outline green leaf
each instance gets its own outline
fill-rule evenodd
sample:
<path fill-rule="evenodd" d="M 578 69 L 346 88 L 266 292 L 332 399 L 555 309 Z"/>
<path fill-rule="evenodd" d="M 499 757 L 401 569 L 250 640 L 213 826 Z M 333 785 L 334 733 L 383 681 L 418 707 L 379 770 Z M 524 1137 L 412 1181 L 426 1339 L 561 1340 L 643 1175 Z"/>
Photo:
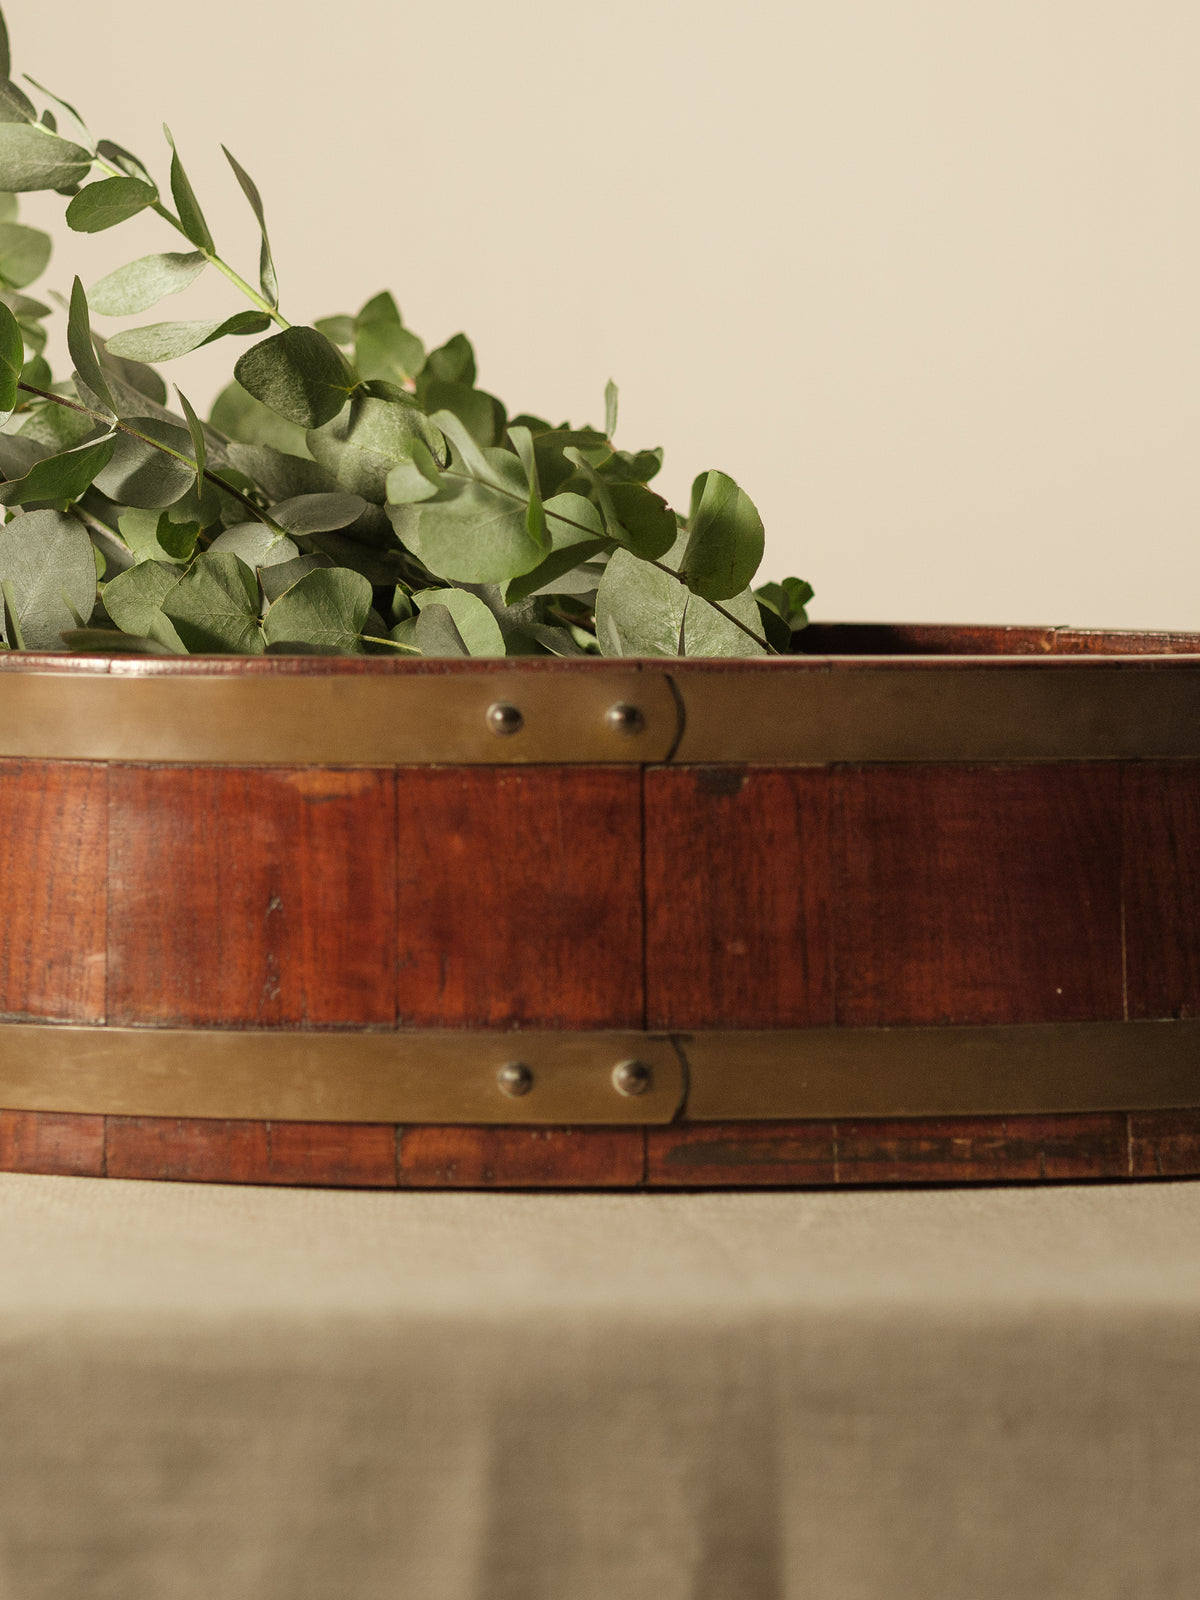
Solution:
<path fill-rule="evenodd" d="M 239 383 L 232 381 L 218 396 L 210 413 L 211 425 L 232 440 L 248 446 L 267 447 L 291 457 L 312 460 L 304 429 L 284 419 L 245 391 Z"/>
<path fill-rule="evenodd" d="M 166 595 L 161 605 L 190 653 L 263 654 L 264 639 L 259 623 L 259 597 L 257 579 L 249 567 L 231 551 L 200 554 L 188 571 Z"/>
<path fill-rule="evenodd" d="M 316 460 L 335 475 L 342 488 L 378 505 L 385 503 L 389 473 L 401 462 L 412 459 L 413 441 L 418 441 L 433 453 L 445 448 L 442 435 L 411 398 L 393 390 L 393 398 L 383 399 L 371 394 L 355 394 L 346 408 L 324 426 L 307 433 L 308 448 Z"/>
<path fill-rule="evenodd" d="M 611 505 L 621 529 L 621 543 L 646 560 L 660 559 L 674 544 L 678 534 L 678 526 L 673 512 L 662 497 L 641 484 L 620 482 L 609 485 L 608 492 Z"/>
<path fill-rule="evenodd" d="M 366 509 L 367 503 L 361 496 L 340 492 L 329 493 L 303 494 L 274 505 L 271 510 L 272 518 L 297 536 L 336 531 L 347 527 L 356 521 Z"/>
<path fill-rule="evenodd" d="M 270 606 L 263 623 L 263 631 L 268 644 L 296 643 L 319 647 L 332 653 L 360 653 L 361 637 L 371 607 L 372 587 L 365 577 L 344 569 L 324 568 L 309 572 Z"/>
<path fill-rule="evenodd" d="M 496 618 L 482 599 L 466 590 L 439 588 L 417 591 L 411 599 L 422 613 L 428 607 L 441 607 L 448 611 L 457 632 L 470 655 L 481 657 L 503 656 L 506 652 L 504 637 Z"/>
<path fill-rule="evenodd" d="M 95 142 L 78 111 L 74 106 L 49 90 L 46 86 L 27 74 L 23 74 L 27 81 L 55 103 L 66 114 L 69 121 L 74 124 L 70 136 L 82 146 L 90 150 L 94 148 Z M 56 127 L 56 122 L 49 122 L 52 128 Z M 48 120 L 44 112 L 43 121 Z"/>
<path fill-rule="evenodd" d="M 67 630 L 60 636 L 71 652 L 81 654 L 142 654 L 158 656 L 169 656 L 177 652 L 157 639 L 146 636 L 134 636 L 109 628 L 88 628 Z M 161 622 L 169 629 L 170 625 L 164 617 Z"/>
<path fill-rule="evenodd" d="M 80 377 L 104 407 L 117 415 L 117 406 L 102 370 L 93 345 L 87 297 L 80 279 L 75 277 L 69 307 L 67 339 L 70 356 Z"/>
<path fill-rule="evenodd" d="M 278 284 L 269 241 L 262 201 L 256 184 L 223 144 L 222 149 L 253 212 L 258 223 L 261 236 L 260 259 L 260 282 L 263 295 L 272 308 L 277 307 L 279 300 Z"/>
<path fill-rule="evenodd" d="M 576 586 L 567 581 L 569 575 L 583 568 L 596 554 L 613 549 L 609 539 L 600 538 L 595 540 L 584 540 L 553 552 L 531 572 L 515 579 L 506 586 L 504 596 L 507 604 L 514 604 L 533 595 L 576 592 Z M 597 588 L 602 573 L 594 569 L 588 569 L 586 580 L 577 592 L 587 593 Z"/>
<path fill-rule="evenodd" d="M 404 327 L 400 313 L 392 294 L 384 292 L 369 300 L 360 311 L 353 324 L 354 363 L 363 380 L 381 379 L 400 384 L 417 376 L 425 362 L 424 346 L 419 338 Z"/>
<path fill-rule="evenodd" d="M 603 656 L 677 656 L 682 635 L 687 655 L 742 657 L 763 655 L 765 649 L 674 578 L 625 550 L 618 550 L 609 562 L 599 588 L 596 604 L 596 636 Z M 761 637 L 757 605 L 748 591 L 725 602 L 724 609 Z M 682 533 L 668 556 L 673 561 L 680 558 L 687 535 Z"/>
<path fill-rule="evenodd" d="M 428 381 L 439 380 L 456 383 L 472 388 L 476 381 L 476 363 L 472 345 L 463 333 L 459 333 L 427 355 L 422 377 Z"/>
<path fill-rule="evenodd" d="M 597 467 L 601 475 L 609 482 L 629 482 L 645 484 L 655 477 L 662 467 L 663 451 L 660 446 L 654 449 L 635 452 L 615 451 Z"/>
<path fill-rule="evenodd" d="M 420 396 L 422 405 L 432 414 L 445 409 L 457 416 L 480 447 L 493 447 L 499 445 L 503 439 L 507 423 L 505 408 L 497 398 L 480 390 L 446 380 L 434 379 L 422 386 Z"/>
<path fill-rule="evenodd" d="M 157 191 L 135 178 L 111 177 L 86 186 L 70 202 L 66 211 L 66 221 L 74 231 L 86 233 L 100 232 L 123 222 L 145 210 L 157 200 Z"/>
<path fill-rule="evenodd" d="M 158 189 L 144 163 L 137 157 L 119 145 L 111 141 L 101 139 L 97 146 L 97 154 L 111 165 L 117 166 L 122 172 L 150 187 Z"/>
<path fill-rule="evenodd" d="M 50 132 L 43 127 L 22 122 L 0 121 L 0 190 L 18 193 L 69 188 L 85 179 L 94 161 L 91 152 Z"/>
<path fill-rule="evenodd" d="M 226 336 L 245 336 L 261 332 L 271 324 L 266 314 L 244 310 L 225 319 L 203 321 L 158 323 L 122 331 L 108 340 L 108 350 L 115 355 L 143 362 L 158 362 L 176 359 Z"/>
<path fill-rule="evenodd" d="M 175 629 L 161 609 L 163 600 L 173 590 L 185 571 L 184 566 L 157 560 L 147 560 L 118 575 L 104 586 L 102 596 L 105 612 L 125 634 L 154 638 L 162 645 L 179 653 L 187 653 Z"/>
<path fill-rule="evenodd" d="M 313 326 L 334 344 L 344 349 L 352 348 L 354 344 L 354 336 L 355 318 L 348 315 L 337 315 L 329 317 L 317 319 Z"/>
<path fill-rule="evenodd" d="M 309 572 L 323 568 L 328 568 L 331 564 L 327 558 L 311 555 L 298 555 L 292 559 L 273 565 L 257 567 L 260 586 L 268 602 L 272 603 L 276 600 Z"/>
<path fill-rule="evenodd" d="M 386 503 L 397 505 L 414 503 L 430 498 L 441 491 L 441 474 L 433 455 L 420 439 L 414 437 L 410 442 L 412 454 L 411 460 L 401 462 L 391 470 L 386 481 Z"/>
<path fill-rule="evenodd" d="M 167 396 L 166 386 L 160 375 L 149 365 L 115 356 L 109 351 L 103 338 L 93 332 L 93 339 L 101 365 L 119 404 L 123 404 L 120 390 L 131 391 L 151 401 L 156 406 L 165 408 Z"/>
<path fill-rule="evenodd" d="M 400 537 L 430 571 L 450 581 L 472 583 L 504 583 L 534 569 L 544 557 L 544 547 L 528 533 L 525 477 L 515 456 L 507 455 L 512 465 L 510 484 L 517 494 L 506 493 L 486 483 L 470 482 L 453 498 L 394 508 L 389 513 Z"/>
<path fill-rule="evenodd" d="M 199 251 L 184 253 L 171 252 L 145 256 L 113 271 L 93 285 L 89 295 L 92 308 L 96 313 L 106 316 L 125 316 L 137 314 L 148 309 L 166 297 L 183 291 L 199 276 L 207 264 L 205 256 Z"/>
<path fill-rule="evenodd" d="M 207 460 L 207 447 L 201 422 L 190 402 L 177 385 L 176 392 L 186 419 L 196 465 L 197 489 L 203 491 L 203 478 Z"/>
<path fill-rule="evenodd" d="M 34 650 L 60 650 L 62 632 L 72 627 L 77 614 L 85 623 L 92 615 L 96 598 L 96 563 L 90 539 L 78 519 L 53 510 L 40 510 L 19 514 L 0 530 L 0 579 L 11 583 L 14 617 L 24 637 L 25 647 Z"/>
<path fill-rule="evenodd" d="M 24 636 L 18 616 L 17 600 L 14 586 L 11 579 L 1 579 L 0 584 L 0 595 L 2 595 L 2 612 L 0 612 L 0 628 L 5 648 L 23 650 L 27 648 Z"/>
<path fill-rule="evenodd" d="M 151 443 L 122 432 L 118 434 L 112 460 L 96 478 L 96 488 L 120 505 L 159 510 L 174 503 L 193 485 L 196 471 L 190 459 L 191 439 L 185 428 L 150 417 L 128 418 L 128 426 L 179 455 L 168 454 Z"/>
<path fill-rule="evenodd" d="M 428 657 L 442 657 L 469 656 L 470 652 L 448 607 L 441 603 L 428 605 L 417 617 L 412 631 L 412 635 L 421 654 Z M 393 639 L 406 626 L 402 623 L 393 633 Z"/>
<path fill-rule="evenodd" d="M 227 448 L 226 453 L 231 464 L 259 486 L 270 501 L 281 501 L 300 495 L 327 493 L 337 491 L 337 480 L 309 456 L 300 457 L 263 445 L 249 445 L 234 440 Z M 282 427 L 292 427 L 276 418 Z M 266 416 L 274 416 L 262 408 Z"/>
<path fill-rule="evenodd" d="M 194 553 L 202 528 L 198 521 L 186 519 L 180 520 L 171 514 L 175 508 L 167 508 L 160 513 L 156 529 L 156 539 L 159 546 L 173 561 L 188 562 Z"/>
<path fill-rule="evenodd" d="M 109 463 L 115 448 L 115 438 L 110 437 L 73 450 L 41 460 L 22 478 L 0 484 L 0 505 L 16 505 L 42 501 L 75 501 L 89 488 L 98 474 Z"/>
<path fill-rule="evenodd" d="M 292 541 L 260 522 L 248 522 L 232 526 L 219 535 L 209 548 L 213 552 L 232 552 L 253 569 L 278 565 L 293 561 L 300 557 L 300 551 Z"/>
<path fill-rule="evenodd" d="M 6 76 L 0 83 L 0 122 L 27 123 L 32 124 L 37 122 L 36 109 L 23 90 Z"/>
<path fill-rule="evenodd" d="M 2 12 L 0 12 L 0 77 L 7 79 L 11 76 L 11 52 L 7 26 Z"/>
<path fill-rule="evenodd" d="M 259 343 L 241 357 L 235 368 L 235 378 L 248 393 L 288 420 L 307 429 L 318 429 L 340 414 L 357 379 L 345 356 L 327 339 L 312 327 L 293 326 Z"/>
<path fill-rule="evenodd" d="M 7 289 L 20 289 L 37 279 L 46 268 L 51 255 L 51 238 L 44 231 L 12 222 L 0 223 L 0 280 Z"/>
<path fill-rule="evenodd" d="M 606 383 L 605 396 L 605 434 L 610 441 L 617 431 L 618 411 L 618 387 L 611 379 Z"/>
<path fill-rule="evenodd" d="M 172 193 L 179 219 L 186 237 L 199 249 L 209 254 L 216 252 L 214 242 L 189 180 L 182 165 L 170 129 L 164 124 L 164 133 L 172 151 L 170 179 Z"/>
<path fill-rule="evenodd" d="M 728 475 L 711 470 L 694 481 L 688 540 L 680 566 L 690 590 L 706 599 L 722 601 L 746 590 L 761 563 L 764 549 L 763 523 L 752 501 Z"/>
<path fill-rule="evenodd" d="M 21 330 L 14 315 L 7 305 L 0 304 L 0 424 L 7 423 L 13 414 L 19 401 L 20 393 L 18 386 L 24 364 L 24 342 Z"/>

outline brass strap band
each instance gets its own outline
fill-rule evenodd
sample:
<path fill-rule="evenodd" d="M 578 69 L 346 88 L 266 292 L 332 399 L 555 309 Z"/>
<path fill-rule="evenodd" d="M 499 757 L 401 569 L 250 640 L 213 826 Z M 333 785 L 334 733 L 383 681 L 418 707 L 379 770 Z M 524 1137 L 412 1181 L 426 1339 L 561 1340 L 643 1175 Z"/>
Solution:
<path fill-rule="evenodd" d="M 652 1035 L 629 1032 L 314 1032 L 136 1029 L 12 1023 L 0 1025 L 0 1106 L 9 1109 L 118 1115 L 349 1122 L 545 1125 L 663 1124 L 679 1118 L 696 1121 L 1025 1114 L 1200 1107 L 1200 1020 L 984 1026 L 813 1029 Z"/>
<path fill-rule="evenodd" d="M 467 663 L 462 670 L 416 671 L 402 663 L 364 664 L 364 671 L 270 671 L 259 661 L 242 670 L 213 670 L 213 662 L 122 663 L 119 670 L 26 670 L 8 658 L 0 671 L 0 757 L 235 765 L 311 765 L 650 763 L 817 765 L 851 762 L 1200 759 L 1200 656 L 1115 658 L 925 658 L 791 659 L 762 663 L 671 662 Z"/>

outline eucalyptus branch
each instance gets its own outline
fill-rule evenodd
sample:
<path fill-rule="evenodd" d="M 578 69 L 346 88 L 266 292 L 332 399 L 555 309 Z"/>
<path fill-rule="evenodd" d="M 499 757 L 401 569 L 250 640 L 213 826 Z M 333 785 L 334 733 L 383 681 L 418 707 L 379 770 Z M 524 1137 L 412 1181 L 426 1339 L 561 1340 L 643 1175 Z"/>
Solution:
<path fill-rule="evenodd" d="M 769 641 L 755 633 L 718 602 L 706 599 L 705 603 L 770 654 L 775 655 L 781 654 Z M 502 494 L 518 503 L 522 503 L 522 497 L 493 481 L 480 478 L 473 474 L 444 469 L 441 475 L 464 482 L 476 483 Z M 691 594 L 684 575 L 659 561 L 640 556 L 649 565 L 678 581 Z M 557 512 L 551 512 L 551 516 L 564 525 L 580 531 L 590 538 L 596 538 L 595 530 Z"/>
<path fill-rule="evenodd" d="M 158 198 L 149 208 L 166 221 L 187 240 L 192 249 L 196 249 L 220 272 L 246 296 L 256 309 L 267 315 L 282 329 L 287 329 L 291 324 L 229 264 L 214 251 L 196 245 L 187 233 L 181 220 Z M 124 177 L 128 175 L 124 171 L 97 154 L 94 161 L 111 176 Z"/>
<path fill-rule="evenodd" d="M 21 380 L 17 386 L 22 391 L 87 416 L 111 429 L 119 431 L 187 465 L 195 472 L 199 466 L 195 459 L 143 433 L 120 419 L 107 416 L 81 403 L 39 388 Z M 240 502 L 256 519 L 262 522 L 278 535 L 287 536 L 287 531 L 239 489 L 225 481 L 214 471 L 205 467 L 202 476 L 216 487 Z"/>

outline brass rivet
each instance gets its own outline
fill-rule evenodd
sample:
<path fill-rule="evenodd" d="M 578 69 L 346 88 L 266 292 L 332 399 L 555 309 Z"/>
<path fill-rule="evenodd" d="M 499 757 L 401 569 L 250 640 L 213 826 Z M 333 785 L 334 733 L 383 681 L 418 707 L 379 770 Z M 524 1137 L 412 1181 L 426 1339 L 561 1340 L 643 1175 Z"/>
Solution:
<path fill-rule="evenodd" d="M 490 730 L 498 736 L 507 736 L 515 734 L 520 731 L 524 723 L 523 715 L 518 708 L 511 704 L 503 702 L 495 702 L 488 707 L 486 714 L 486 721 Z"/>
<path fill-rule="evenodd" d="M 498 1069 L 497 1082 L 501 1091 L 511 1097 L 520 1097 L 529 1093 L 533 1086 L 533 1073 L 527 1065 L 521 1062 L 511 1062 Z"/>
<path fill-rule="evenodd" d="M 613 1086 L 619 1094 L 628 1097 L 635 1097 L 644 1093 L 650 1088 L 652 1075 L 649 1066 L 637 1060 L 626 1060 L 617 1064 L 612 1073 Z"/>
<path fill-rule="evenodd" d="M 627 736 L 638 734 L 645 729 L 645 718 L 643 712 L 636 706 L 622 701 L 610 706 L 605 714 L 605 721 L 610 731 Z"/>

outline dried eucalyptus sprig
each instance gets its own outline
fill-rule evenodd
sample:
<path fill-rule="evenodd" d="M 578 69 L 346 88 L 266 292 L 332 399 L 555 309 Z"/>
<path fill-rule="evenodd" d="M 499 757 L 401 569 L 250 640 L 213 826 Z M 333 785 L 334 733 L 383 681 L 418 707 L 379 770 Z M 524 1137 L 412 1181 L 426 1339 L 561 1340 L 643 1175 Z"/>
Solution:
<path fill-rule="evenodd" d="M 0 15 L 0 507 L 0 643 L 7 648 L 159 653 L 380 652 L 425 655 L 749 655 L 786 652 L 813 591 L 798 578 L 750 590 L 763 554 L 763 525 L 751 500 L 730 477 L 712 470 L 697 477 L 686 518 L 648 486 L 661 467 L 662 451 L 617 449 L 617 388 L 607 385 L 603 430 L 514 415 L 477 384 L 474 351 L 463 334 L 428 352 L 385 292 L 357 312 L 296 326 L 284 317 L 260 193 L 228 149 L 224 153 L 261 231 L 258 289 L 220 255 L 170 132 L 169 201 L 141 160 L 110 140 L 94 140 L 76 110 L 26 78 L 44 108 L 12 80 L 7 33 Z M 50 306 L 24 292 L 49 265 L 50 238 L 16 221 L 16 194 L 43 189 L 62 194 L 69 228 L 96 233 L 153 210 L 191 247 L 138 259 L 64 300 L 72 378 L 56 384 L 45 357 Z M 220 339 L 265 335 L 242 354 L 206 422 L 178 389 L 176 409 L 155 366 Z M 189 286 L 210 267 L 224 275 L 250 305 L 220 320 L 154 322 L 101 338 L 90 316 L 135 317 Z"/>

